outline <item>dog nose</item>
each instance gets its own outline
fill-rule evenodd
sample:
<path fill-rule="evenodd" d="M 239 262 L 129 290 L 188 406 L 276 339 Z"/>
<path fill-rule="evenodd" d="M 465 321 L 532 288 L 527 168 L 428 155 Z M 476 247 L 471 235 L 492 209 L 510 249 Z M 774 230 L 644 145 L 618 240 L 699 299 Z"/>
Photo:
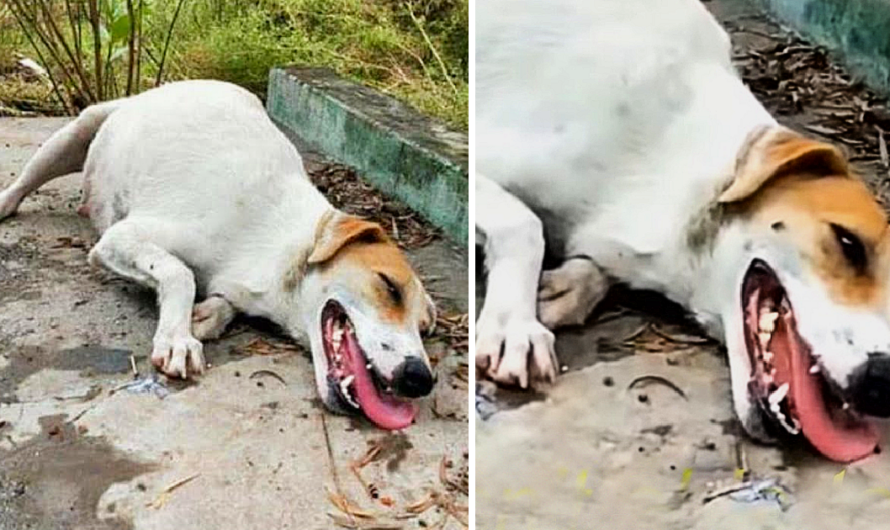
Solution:
<path fill-rule="evenodd" d="M 858 411 L 868 415 L 885 418 L 890 416 L 890 355 L 884 354 L 870 354 L 868 361 L 854 371 L 850 378 L 853 404 Z"/>
<path fill-rule="evenodd" d="M 418 357 L 411 356 L 406 358 L 405 361 L 396 368 L 393 375 L 393 388 L 396 394 L 404 397 L 413 398 L 424 396 L 430 393 L 434 384 L 434 379 L 432 373 L 423 360 Z"/>

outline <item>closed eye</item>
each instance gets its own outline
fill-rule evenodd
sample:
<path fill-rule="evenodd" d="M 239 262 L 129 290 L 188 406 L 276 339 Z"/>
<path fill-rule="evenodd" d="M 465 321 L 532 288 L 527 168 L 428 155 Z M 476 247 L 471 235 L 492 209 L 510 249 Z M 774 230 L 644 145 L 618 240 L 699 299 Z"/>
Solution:
<path fill-rule="evenodd" d="M 403 299 L 401 290 L 395 282 L 390 278 L 386 275 L 382 273 L 378 273 L 379 278 L 380 277 L 384 284 L 390 297 L 394 304 L 399 305 L 401 304 Z"/>
<path fill-rule="evenodd" d="M 849 230 L 841 226 L 832 223 L 830 225 L 837 241 L 846 260 L 853 269 L 859 274 L 864 274 L 868 266 L 868 261 L 867 250 L 859 237 Z"/>

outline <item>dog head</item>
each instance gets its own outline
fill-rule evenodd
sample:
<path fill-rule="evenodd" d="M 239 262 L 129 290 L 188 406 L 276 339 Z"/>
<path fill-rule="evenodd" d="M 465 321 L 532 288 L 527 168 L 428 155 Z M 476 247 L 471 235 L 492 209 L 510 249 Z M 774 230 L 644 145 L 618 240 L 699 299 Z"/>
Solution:
<path fill-rule="evenodd" d="M 325 216 L 319 224 L 314 247 L 306 260 L 304 275 L 300 283 L 303 325 L 309 337 L 318 389 L 325 404 L 333 410 L 346 413 L 361 413 L 382 429 L 401 429 L 411 425 L 417 409 L 411 400 L 429 394 L 434 386 L 434 378 L 421 337 L 421 332 L 431 330 L 436 320 L 434 304 L 404 255 L 377 224 L 344 214 L 334 213 Z"/>
<path fill-rule="evenodd" d="M 778 435 L 804 436 L 819 452 L 837 461 L 852 461 L 873 453 L 879 440 L 870 417 L 890 417 L 890 333 L 888 287 L 890 280 L 890 235 L 885 214 L 864 184 L 852 173 L 843 154 L 831 145 L 803 138 L 784 128 L 770 128 L 754 133 L 740 153 L 733 181 L 719 198 L 726 221 L 724 238 L 715 250 L 715 259 L 724 263 L 727 276 L 716 279 L 733 291 L 723 297 L 721 313 L 731 367 L 735 409 L 749 433 L 764 440 Z"/>

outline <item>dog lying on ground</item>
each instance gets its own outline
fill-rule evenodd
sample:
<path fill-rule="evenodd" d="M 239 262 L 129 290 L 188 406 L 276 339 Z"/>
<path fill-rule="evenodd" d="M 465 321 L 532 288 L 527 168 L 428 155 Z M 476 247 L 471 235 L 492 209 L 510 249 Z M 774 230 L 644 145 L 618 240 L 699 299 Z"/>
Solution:
<path fill-rule="evenodd" d="M 150 360 L 168 376 L 185 378 L 203 372 L 205 365 L 201 341 L 218 337 L 238 312 L 268 318 L 312 350 L 317 388 L 326 406 L 339 412 L 362 413 L 383 429 L 402 429 L 412 423 L 417 409 L 410 399 L 428 394 L 435 383 L 420 335 L 435 324 L 434 304 L 402 253 L 377 224 L 338 212 L 310 183 L 298 152 L 268 118 L 259 99 L 235 85 L 211 81 L 189 81 L 166 85 L 139 95 L 89 107 L 44 143 L 26 166 L 20 177 L 0 195 L 0 219 L 13 214 L 24 197 L 49 180 L 83 169 L 84 200 L 80 212 L 88 216 L 102 237 L 89 253 L 89 262 L 158 291 L 159 319 Z M 207 295 L 195 305 L 196 291 Z"/>
<path fill-rule="evenodd" d="M 872 417 L 890 417 L 890 325 L 888 321 L 890 242 L 885 214 L 837 148 L 782 128 L 745 87 L 732 66 L 729 37 L 698 0 L 488 0 L 477 5 L 476 241 L 484 245 L 489 284 L 476 327 L 476 366 L 500 383 L 521 385 L 554 380 L 557 365 L 551 328 L 583 322 L 615 281 L 658 291 L 687 308 L 709 334 L 727 344 L 735 411 L 749 434 L 763 442 L 802 435 L 825 456 L 838 461 L 853 461 L 875 452 L 879 439 Z M 546 249 L 563 261 L 556 269 L 541 272 Z"/>

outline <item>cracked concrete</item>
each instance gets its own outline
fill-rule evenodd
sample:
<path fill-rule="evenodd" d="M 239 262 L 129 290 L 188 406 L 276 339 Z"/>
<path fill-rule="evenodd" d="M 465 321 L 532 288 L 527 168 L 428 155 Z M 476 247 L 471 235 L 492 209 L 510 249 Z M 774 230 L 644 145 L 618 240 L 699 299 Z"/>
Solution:
<path fill-rule="evenodd" d="M 405 449 L 398 462 L 376 461 L 363 470 L 363 477 L 380 491 L 374 500 L 349 470 L 349 463 L 363 456 L 372 443 L 394 439 L 361 420 L 327 414 L 318 403 L 308 354 L 292 347 L 263 321 L 241 320 L 223 339 L 206 343 L 205 353 L 212 367 L 198 382 L 168 382 L 168 397 L 132 393 L 119 387 L 133 380 L 129 356 L 133 355 L 142 376 L 153 372 L 147 358 L 156 321 L 154 294 L 88 266 L 85 255 L 96 237 L 88 222 L 76 215 L 81 179 L 71 176 L 53 181 L 24 201 L 19 214 L 0 225 L 0 529 L 85 529 L 333 528 L 328 512 L 337 512 L 326 493 L 340 488 L 356 505 L 384 516 L 399 513 L 432 490 L 442 490 L 438 469 L 444 456 L 453 463 L 449 473 L 456 475 L 467 463 L 466 391 L 450 374 L 465 358 L 434 337 L 427 346 L 441 360 L 439 383 L 432 397 L 424 400 L 418 420 L 398 441 Z M 65 118 L 0 119 L 0 188 L 9 184 L 42 140 L 65 123 Z M 465 258 L 441 241 L 411 256 L 422 273 L 435 268 L 440 307 L 451 312 L 466 312 L 466 273 Z M 434 507 L 420 516 L 401 521 L 405 528 L 436 524 L 447 515 Z M 250 355 L 249 342 L 259 339 L 273 345 L 271 355 Z M 445 528 L 462 528 L 455 518 L 448 518 Z M 191 477 L 195 477 L 166 493 L 165 488 Z"/>

